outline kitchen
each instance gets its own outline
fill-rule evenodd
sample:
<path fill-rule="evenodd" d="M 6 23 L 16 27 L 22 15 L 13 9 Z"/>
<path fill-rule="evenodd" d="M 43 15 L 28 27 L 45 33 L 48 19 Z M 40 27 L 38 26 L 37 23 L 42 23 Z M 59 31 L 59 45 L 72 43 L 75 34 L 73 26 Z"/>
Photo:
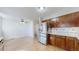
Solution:
<path fill-rule="evenodd" d="M 53 18 L 46 19 L 40 22 L 43 24 L 46 23 L 46 25 L 42 25 L 47 27 L 45 28 L 47 29 L 42 31 L 48 31 L 46 33 L 47 37 L 46 35 L 47 38 L 45 39 L 47 39 L 45 43 L 43 41 L 42 43 L 46 44 L 44 45 L 50 44 L 50 45 L 58 47 L 68 51 L 79 51 L 79 12 L 75 12 L 68 14 L 61 16 L 60 16 Z M 45 29 L 44 27 L 42 28 Z M 44 40 L 43 38 L 42 40 Z"/>
<path fill-rule="evenodd" d="M 1 27 L 0 31 L 1 43 L 1 50 L 7 51 L 6 50 L 10 51 L 11 50 L 13 51 L 18 50 L 16 51 L 21 50 L 23 50 L 28 51 L 26 50 L 37 51 L 64 51 L 62 50 L 67 51 L 79 51 L 79 39 L 78 41 L 79 37 L 78 38 L 79 34 L 79 30 L 78 32 L 79 26 L 79 7 L 21 7 L 23 8 L 17 7 L 19 8 L 15 7 L 10 7 L 12 8 L 6 7 L 7 8 L 3 7 L 5 8 L 0 8 L 1 12 L 0 23 L 1 24 L 0 29 Z M 5 45 L 3 43 L 5 42 L 3 42 L 4 40 L 7 41 Z"/>

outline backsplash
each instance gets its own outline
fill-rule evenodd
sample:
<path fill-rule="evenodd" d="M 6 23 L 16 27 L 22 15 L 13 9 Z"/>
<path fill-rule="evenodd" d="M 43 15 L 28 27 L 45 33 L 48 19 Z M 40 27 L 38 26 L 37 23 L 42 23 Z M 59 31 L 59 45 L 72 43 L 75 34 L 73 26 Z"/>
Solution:
<path fill-rule="evenodd" d="M 79 38 L 79 27 L 71 27 L 67 28 L 66 27 L 62 28 L 52 28 L 50 29 L 49 27 L 48 33 L 58 35 L 68 36 L 75 37 Z"/>

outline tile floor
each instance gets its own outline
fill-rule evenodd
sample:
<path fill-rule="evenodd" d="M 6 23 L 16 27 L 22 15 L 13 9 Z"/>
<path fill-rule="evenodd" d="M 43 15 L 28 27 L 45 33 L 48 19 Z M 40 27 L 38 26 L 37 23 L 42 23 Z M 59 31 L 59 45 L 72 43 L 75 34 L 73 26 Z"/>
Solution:
<path fill-rule="evenodd" d="M 57 47 L 55 47 L 50 45 L 46 45 L 46 46 L 40 43 L 39 43 L 37 39 L 34 39 L 30 37 L 26 37 L 22 38 L 18 38 L 9 40 L 7 40 L 4 46 L 4 51 L 64 51 L 64 50 Z"/>

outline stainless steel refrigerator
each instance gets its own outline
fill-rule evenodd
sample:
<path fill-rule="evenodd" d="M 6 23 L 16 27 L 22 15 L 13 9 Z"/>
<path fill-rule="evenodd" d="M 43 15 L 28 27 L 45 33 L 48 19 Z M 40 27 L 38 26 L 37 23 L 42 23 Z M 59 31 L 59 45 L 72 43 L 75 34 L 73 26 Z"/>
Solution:
<path fill-rule="evenodd" d="M 41 23 L 39 29 L 39 42 L 45 45 L 47 44 L 47 23 L 45 22 L 43 23 Z"/>

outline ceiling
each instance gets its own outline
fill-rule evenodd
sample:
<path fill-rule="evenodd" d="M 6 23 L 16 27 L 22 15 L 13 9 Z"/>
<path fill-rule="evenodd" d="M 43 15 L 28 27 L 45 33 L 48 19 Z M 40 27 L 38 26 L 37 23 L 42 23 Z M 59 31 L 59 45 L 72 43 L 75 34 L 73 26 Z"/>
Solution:
<path fill-rule="evenodd" d="M 46 12 L 41 12 L 43 11 L 39 12 L 36 8 L 37 7 L 0 7 L 0 13 L 7 15 L 8 15 L 19 18 L 30 19 L 36 21 L 38 21 L 39 17 L 47 18 L 52 17 L 52 18 L 55 17 L 66 14 L 74 12 L 79 11 L 79 8 L 77 7 L 47 7 L 45 11 Z M 1 18 L 2 17 L 4 16 L 0 14 Z"/>

